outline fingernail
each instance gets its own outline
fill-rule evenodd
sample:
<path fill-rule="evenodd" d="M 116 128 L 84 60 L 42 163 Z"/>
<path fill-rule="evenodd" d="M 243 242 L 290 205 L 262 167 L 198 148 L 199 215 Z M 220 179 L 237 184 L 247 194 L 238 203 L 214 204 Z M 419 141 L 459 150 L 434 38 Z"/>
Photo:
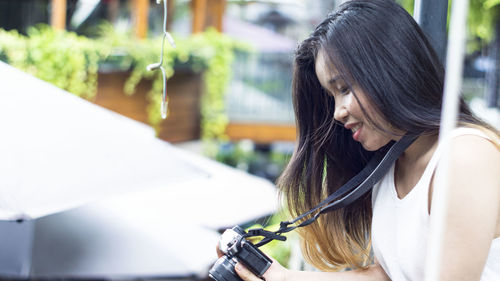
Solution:
<path fill-rule="evenodd" d="M 237 263 L 235 267 L 235 268 L 237 271 L 241 271 L 243 269 L 241 264 L 239 263 Z"/>

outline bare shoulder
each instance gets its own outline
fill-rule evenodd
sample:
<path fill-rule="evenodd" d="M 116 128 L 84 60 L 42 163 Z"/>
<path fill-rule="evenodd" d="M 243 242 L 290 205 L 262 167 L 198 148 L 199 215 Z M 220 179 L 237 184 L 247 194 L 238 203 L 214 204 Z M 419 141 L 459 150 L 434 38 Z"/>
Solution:
<path fill-rule="evenodd" d="M 458 136 L 452 139 L 450 145 L 451 161 L 450 165 L 451 173 L 451 180 L 454 186 L 453 191 L 464 190 L 459 193 L 466 197 L 476 194 L 483 189 L 490 190 L 488 196 L 493 196 L 500 195 L 500 148 L 490 140 L 477 135 L 468 134 Z M 429 196 L 429 207 L 431 204 L 431 200 L 435 182 L 432 180 Z M 439 169 L 437 169 L 434 177 L 439 176 Z"/>
<path fill-rule="evenodd" d="M 454 138 L 451 142 L 451 150 L 454 169 L 466 168 L 470 169 L 471 168 L 485 168 L 489 170 L 496 168 L 496 174 L 500 177 L 500 150 L 492 141 L 476 135 L 462 135 Z"/>
<path fill-rule="evenodd" d="M 447 194 L 446 215 L 443 248 L 443 255 L 447 257 L 443 267 L 447 280 L 479 280 L 489 253 L 492 239 L 500 236 L 500 152 L 496 145 L 487 139 L 474 135 L 461 135 L 451 140 L 451 156 L 449 184 L 449 190 Z M 439 188 L 440 181 L 436 180 L 434 188 Z M 442 178 L 437 169 L 436 178 Z"/>
<path fill-rule="evenodd" d="M 485 188 L 491 188 L 494 193 L 500 192 L 500 151 L 492 141 L 476 135 L 464 135 L 454 138 L 451 142 L 451 166 L 455 181 L 466 188 L 470 183 L 480 189 L 479 185 Z"/>
<path fill-rule="evenodd" d="M 480 229 L 489 229 L 497 238 L 500 233 L 500 150 L 492 141 L 475 135 L 462 135 L 453 139 L 451 143 L 451 182 L 452 188 L 450 189 L 451 207 L 457 216 L 469 217 L 468 225 L 474 225 Z M 463 206 L 468 206 L 468 208 L 463 208 Z"/>

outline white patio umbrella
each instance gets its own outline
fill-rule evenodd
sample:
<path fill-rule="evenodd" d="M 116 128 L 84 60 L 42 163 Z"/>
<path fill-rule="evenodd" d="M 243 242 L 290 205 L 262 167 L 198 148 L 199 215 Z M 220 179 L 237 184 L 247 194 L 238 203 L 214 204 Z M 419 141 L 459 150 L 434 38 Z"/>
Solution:
<path fill-rule="evenodd" d="M 214 246 L 218 237 L 217 229 L 268 215 L 276 210 L 275 188 L 271 183 L 204 158 L 178 149 L 156 138 L 150 127 L 95 105 L 0 62 L 0 135 L 0 172 L 0 276 L 28 277 L 123 278 L 188 276 L 203 274 L 215 259 Z"/>

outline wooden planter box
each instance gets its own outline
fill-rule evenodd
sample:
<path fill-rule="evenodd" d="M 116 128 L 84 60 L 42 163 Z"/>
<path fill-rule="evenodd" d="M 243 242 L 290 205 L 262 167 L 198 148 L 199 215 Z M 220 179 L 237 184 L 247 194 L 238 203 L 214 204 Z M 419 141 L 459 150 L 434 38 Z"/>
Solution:
<path fill-rule="evenodd" d="M 168 87 L 167 94 L 169 98 L 169 114 L 166 120 L 163 120 L 160 125 L 159 139 L 160 138 L 173 143 L 199 139 L 200 137 L 201 119 L 200 106 L 201 94 L 203 90 L 203 82 L 200 74 L 183 70 L 179 70 L 167 81 Z M 124 84 L 130 73 L 128 72 L 113 72 L 109 73 L 99 73 L 98 78 L 98 88 L 96 97 L 94 103 L 119 113 L 133 119 L 144 123 L 149 124 L 146 110 L 148 103 L 146 95 L 151 86 L 151 81 L 141 81 L 137 87 L 135 93 L 130 96 L 126 95 L 123 90 Z"/>

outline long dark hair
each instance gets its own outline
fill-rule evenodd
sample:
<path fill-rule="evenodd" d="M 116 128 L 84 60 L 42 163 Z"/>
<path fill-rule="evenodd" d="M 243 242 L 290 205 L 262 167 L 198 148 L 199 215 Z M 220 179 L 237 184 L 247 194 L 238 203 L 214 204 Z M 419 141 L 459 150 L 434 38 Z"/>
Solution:
<path fill-rule="evenodd" d="M 293 98 L 297 129 L 297 146 L 289 164 L 278 183 L 293 217 L 310 209 L 360 171 L 371 157 L 373 152 L 365 151 L 360 144 L 352 139 L 352 133 L 333 120 L 335 105 L 334 99 L 321 86 L 315 71 L 315 63 L 319 50 L 323 50 L 328 64 L 337 71 L 348 85 L 355 85 L 362 90 L 370 104 L 391 128 L 412 134 L 437 134 L 439 130 L 444 76 L 444 69 L 431 45 L 418 25 L 404 9 L 391 0 L 353 0 L 345 3 L 321 22 L 310 36 L 299 45 L 295 58 L 293 86 Z M 343 209 L 323 215 L 318 222 L 305 228 L 301 231 L 304 256 L 318 268 L 326 270 L 341 266 L 362 267 L 368 261 L 370 246 L 371 208 L 371 196 L 369 194 Z M 486 125 L 472 115 L 465 102 L 461 99 L 459 120 L 464 124 Z M 378 128 L 383 127 L 369 117 Z"/>

